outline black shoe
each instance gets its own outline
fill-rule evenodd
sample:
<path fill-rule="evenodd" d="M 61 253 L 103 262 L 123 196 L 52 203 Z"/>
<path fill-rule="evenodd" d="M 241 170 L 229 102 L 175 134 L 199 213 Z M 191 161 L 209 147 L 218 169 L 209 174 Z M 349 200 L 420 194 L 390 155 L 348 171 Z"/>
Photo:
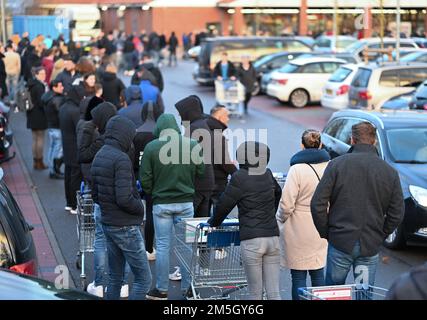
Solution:
<path fill-rule="evenodd" d="M 60 169 L 60 168 L 63 163 L 63 158 L 53 159 L 54 165 L 54 170 L 57 174 L 62 175 L 62 173 Z"/>
<path fill-rule="evenodd" d="M 50 173 L 49 176 L 50 179 L 55 179 L 59 180 L 64 179 L 64 175 L 63 174 L 55 173 Z"/>
<path fill-rule="evenodd" d="M 146 298 L 148 300 L 167 300 L 168 298 L 168 293 L 166 292 L 161 292 L 156 288 L 154 288 L 147 293 Z"/>

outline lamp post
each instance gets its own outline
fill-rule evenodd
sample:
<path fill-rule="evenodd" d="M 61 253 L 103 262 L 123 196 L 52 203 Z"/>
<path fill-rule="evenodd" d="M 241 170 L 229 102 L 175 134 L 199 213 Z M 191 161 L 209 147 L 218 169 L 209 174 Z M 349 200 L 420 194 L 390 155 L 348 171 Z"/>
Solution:
<path fill-rule="evenodd" d="M 1 20 L 2 36 L 2 40 L 3 44 L 5 44 L 7 40 L 6 37 L 6 33 L 5 26 L 6 28 L 5 19 L 5 9 L 4 0 L 0 0 L 1 12 Z"/>
<path fill-rule="evenodd" d="M 397 0 L 397 7 L 396 26 L 397 32 L 396 37 L 397 35 L 396 42 L 396 61 L 399 62 L 400 60 L 400 27 L 401 23 L 400 8 L 400 0 Z"/>

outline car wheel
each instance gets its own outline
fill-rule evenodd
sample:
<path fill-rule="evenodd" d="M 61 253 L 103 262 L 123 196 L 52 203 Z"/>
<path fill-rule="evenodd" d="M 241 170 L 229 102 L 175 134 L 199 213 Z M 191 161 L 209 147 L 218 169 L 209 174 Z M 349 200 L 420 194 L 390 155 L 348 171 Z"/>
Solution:
<path fill-rule="evenodd" d="M 289 100 L 292 106 L 298 108 L 302 108 L 304 107 L 308 104 L 309 100 L 309 96 L 306 90 L 302 89 L 295 89 L 291 94 Z"/>
<path fill-rule="evenodd" d="M 395 250 L 404 248 L 406 244 L 406 240 L 404 232 L 402 225 L 399 225 L 393 232 L 393 233 L 388 236 L 384 241 L 384 246 L 390 249 L 394 249 Z"/>
<path fill-rule="evenodd" d="M 252 92 L 252 96 L 255 96 L 259 95 L 261 91 L 261 87 L 259 82 L 256 82 L 254 86 L 254 90 Z"/>

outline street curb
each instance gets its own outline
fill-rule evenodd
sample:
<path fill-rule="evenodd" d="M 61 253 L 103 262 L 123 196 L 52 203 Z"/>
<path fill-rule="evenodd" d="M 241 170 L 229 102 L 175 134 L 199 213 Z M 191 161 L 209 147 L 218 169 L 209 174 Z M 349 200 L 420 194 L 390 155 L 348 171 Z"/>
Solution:
<path fill-rule="evenodd" d="M 37 193 L 33 187 L 35 185 L 29 173 L 21 154 L 19 146 L 15 139 L 15 148 L 18 160 L 21 166 L 23 173 L 31 191 L 32 197 L 34 201 L 36 208 L 38 212 L 48 239 L 50 243 L 58 265 L 62 265 L 67 266 L 59 246 L 55 235 L 51 227 L 43 206 Z M 70 274 L 70 284 L 75 287 L 75 284 L 72 276 Z"/>

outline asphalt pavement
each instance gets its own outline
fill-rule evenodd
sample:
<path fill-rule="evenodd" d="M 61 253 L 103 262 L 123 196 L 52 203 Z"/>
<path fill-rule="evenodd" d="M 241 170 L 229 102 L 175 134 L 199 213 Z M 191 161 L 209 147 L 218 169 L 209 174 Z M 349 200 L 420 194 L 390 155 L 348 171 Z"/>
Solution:
<path fill-rule="evenodd" d="M 268 144 L 271 150 L 271 158 L 269 166 L 275 172 L 288 172 L 290 157 L 299 150 L 301 133 L 308 128 L 314 128 L 321 129 L 334 111 L 313 105 L 303 109 L 296 109 L 282 104 L 265 96 L 258 96 L 253 99 L 250 104 L 249 114 L 243 118 L 232 118 L 229 127 L 233 131 L 241 128 L 249 140 L 258 139 L 260 134 L 266 133 Z M 76 255 L 78 248 L 76 229 L 76 217 L 64 211 L 65 199 L 63 181 L 49 179 L 47 171 L 40 172 L 32 170 L 31 133 L 26 127 L 26 114 L 16 113 L 11 116 L 11 124 L 14 134 L 15 142 L 21 153 L 24 163 L 27 167 L 39 198 L 55 236 L 56 240 L 71 274 L 74 284 L 79 287 L 79 277 L 80 271 L 76 267 Z M 165 83 L 163 97 L 165 104 L 166 112 L 179 115 L 173 105 L 179 100 L 191 94 L 197 94 L 202 100 L 207 114 L 215 104 L 215 97 L 213 88 L 196 84 L 192 78 L 191 73 L 194 66 L 193 62 L 185 61 L 179 63 L 178 67 L 162 67 Z M 381 287 L 389 288 L 391 284 L 396 277 L 410 268 L 421 264 L 427 261 L 427 251 L 425 247 L 410 247 L 401 251 L 382 250 L 380 262 L 378 267 L 376 284 Z M 281 286 L 283 299 L 290 299 L 290 277 L 289 270 L 281 270 Z M 179 288 L 179 282 L 170 281 L 170 299 L 180 299 Z M 92 266 L 93 266 L 92 255 L 88 253 L 87 270 L 87 278 L 92 281 L 93 277 Z M 122 77 L 126 85 L 129 85 L 130 77 Z M 171 272 L 175 264 L 173 259 L 171 266 Z M 155 270 L 151 262 L 153 274 Z M 254 139 L 249 135 L 255 134 Z M 235 149 L 236 144 L 230 149 Z"/>

